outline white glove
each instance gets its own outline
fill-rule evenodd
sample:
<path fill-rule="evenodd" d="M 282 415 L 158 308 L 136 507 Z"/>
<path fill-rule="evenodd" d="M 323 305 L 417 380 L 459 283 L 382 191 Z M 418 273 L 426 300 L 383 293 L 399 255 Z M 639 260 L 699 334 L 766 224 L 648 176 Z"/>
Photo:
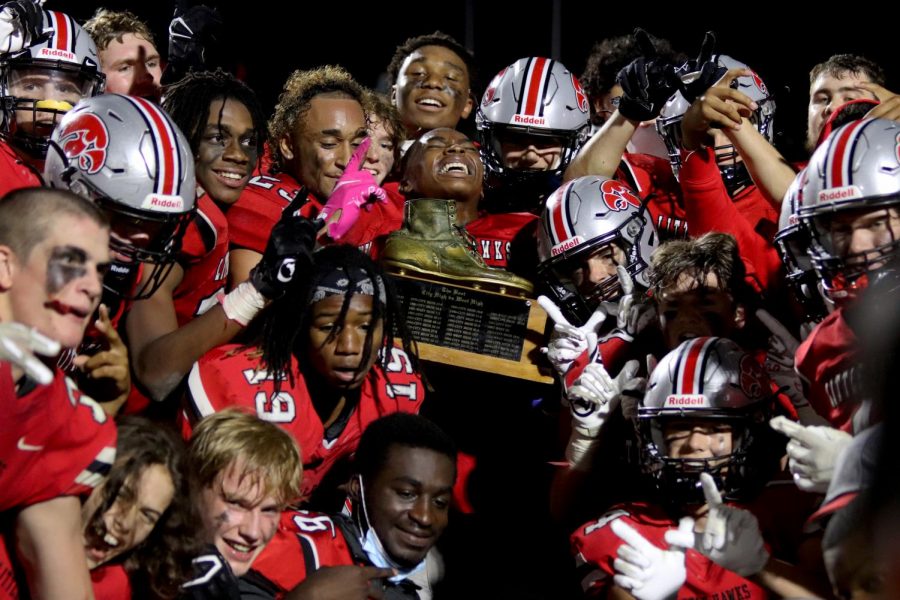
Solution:
<path fill-rule="evenodd" d="M 60 352 L 60 344 L 56 341 L 48 338 L 34 329 L 15 322 L 0 323 L 0 360 L 9 362 L 21 369 L 31 378 L 44 386 L 53 381 L 53 372 L 39 359 L 34 355 L 55 356 Z"/>
<path fill-rule="evenodd" d="M 620 298 L 616 312 L 618 333 L 627 341 L 631 341 L 652 322 L 657 318 L 654 302 L 642 302 L 639 294 L 635 293 L 635 288 L 633 280 L 625 267 L 620 265 L 616 267 L 617 274 L 623 294 Z"/>
<path fill-rule="evenodd" d="M 546 296 L 542 295 L 538 297 L 538 302 L 555 324 L 554 329 L 547 347 L 542 347 L 541 352 L 547 355 L 549 361 L 558 374 L 563 377 L 575 359 L 585 352 L 592 354 L 597 346 L 597 331 L 607 317 L 605 311 L 599 308 L 595 311 L 583 326 L 577 327 L 570 324 L 556 304 Z"/>
<path fill-rule="evenodd" d="M 757 309 L 756 314 L 758 320 L 771 332 L 764 367 L 771 379 L 790 400 L 797 412 L 800 422 L 806 425 L 828 425 L 827 420 L 817 414 L 808 402 L 805 396 L 801 377 L 795 368 L 795 357 L 800 344 L 782 324 L 769 313 L 763 309 Z"/>
<path fill-rule="evenodd" d="M 769 553 L 766 549 L 757 518 L 747 510 L 725 505 L 713 478 L 709 473 L 700 473 L 700 480 L 709 511 L 704 532 L 698 536 L 697 550 L 721 566 L 742 576 L 746 577 L 757 573 L 763 569 L 769 560 Z"/>
<path fill-rule="evenodd" d="M 790 441 L 787 445 L 787 452 L 789 459 L 789 467 L 798 488 L 805 492 L 825 493 L 832 478 L 838 456 L 852 441 L 852 436 L 846 432 L 825 426 L 805 426 L 791 421 L 783 416 L 779 416 L 770 420 L 770 426 L 777 431 L 789 437 Z"/>
<path fill-rule="evenodd" d="M 9 54 L 18 52 L 25 48 L 30 46 L 40 39 L 43 33 L 43 15 L 42 10 L 43 0 L 18 0 L 4 4 L 0 9 L 0 54 Z"/>
<path fill-rule="evenodd" d="M 671 529 L 665 533 L 665 541 L 670 545 L 667 551 L 652 544 L 633 528 L 620 518 L 613 521 L 610 525 L 613 532 L 625 543 L 620 546 L 613 566 L 616 572 L 613 578 L 615 584 L 627 591 L 639 600 L 662 600 L 676 597 L 677 593 L 686 580 L 685 550 L 694 546 L 694 520 L 689 517 L 681 518 L 678 529 Z"/>
<path fill-rule="evenodd" d="M 579 470 L 589 470 L 593 461 L 593 456 L 597 448 L 601 430 L 608 421 L 610 415 L 620 404 L 623 391 L 632 391 L 636 394 L 643 390 L 646 385 L 646 379 L 635 377 L 639 367 L 638 361 L 633 360 L 626 363 L 617 377 L 613 379 L 600 363 L 590 363 L 567 392 L 570 409 L 572 413 L 572 431 L 565 455 L 572 468 Z"/>

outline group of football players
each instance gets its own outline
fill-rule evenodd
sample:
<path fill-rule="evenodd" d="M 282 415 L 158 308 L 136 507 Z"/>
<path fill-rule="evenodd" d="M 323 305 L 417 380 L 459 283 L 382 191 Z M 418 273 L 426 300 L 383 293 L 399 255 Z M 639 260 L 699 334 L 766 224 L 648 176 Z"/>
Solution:
<path fill-rule="evenodd" d="M 790 164 L 774 145 L 775 98 L 750 66 L 720 52 L 709 33 L 692 59 L 642 30 L 596 44 L 581 80 L 557 60 L 530 56 L 513 61 L 478 92 L 475 56 L 440 31 L 399 44 L 388 66 L 389 97 L 365 88 L 340 66 L 293 71 L 270 113 L 242 80 L 204 64 L 222 17 L 209 7 L 177 5 L 164 62 L 149 27 L 134 14 L 101 9 L 84 25 L 33 0 L 13 0 L 0 7 L 0 462 L 0 598 L 384 598 L 609 596 L 619 598 L 891 597 L 895 523 L 880 445 L 892 411 L 884 393 L 892 379 L 900 215 L 900 97 L 886 89 L 883 68 L 861 56 L 838 53 L 810 71 L 808 162 Z M 421 360 L 387 268 L 534 299 L 548 315 L 548 337 L 535 362 L 555 376 L 553 386 Z"/>

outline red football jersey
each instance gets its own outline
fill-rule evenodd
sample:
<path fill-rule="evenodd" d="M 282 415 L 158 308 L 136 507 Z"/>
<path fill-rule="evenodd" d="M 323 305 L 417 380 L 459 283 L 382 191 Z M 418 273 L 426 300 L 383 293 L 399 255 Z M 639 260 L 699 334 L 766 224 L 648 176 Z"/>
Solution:
<path fill-rule="evenodd" d="M 517 270 L 528 271 L 533 270 L 537 264 L 536 235 L 539 217 L 530 213 L 492 213 L 481 212 L 477 219 L 466 224 L 465 229 L 474 238 L 476 249 L 489 267 L 507 269 L 510 265 L 510 259 L 522 267 Z"/>
<path fill-rule="evenodd" d="M 641 200 L 648 200 L 647 208 L 660 239 L 682 239 L 688 236 L 688 224 L 681 196 L 681 189 L 673 173 L 670 163 L 665 159 L 650 155 L 625 153 L 614 177 L 624 182 L 635 191 Z"/>
<path fill-rule="evenodd" d="M 733 199 L 728 194 L 715 160 L 714 152 L 711 148 L 706 150 L 685 154 L 680 176 L 683 199 L 690 230 L 692 236 L 699 236 L 711 231 L 723 232 L 733 235 L 737 241 L 739 250 L 746 267 L 748 282 L 758 291 L 768 290 L 782 270 L 781 260 L 772 243 L 780 215 L 755 185 L 748 186 Z"/>
<path fill-rule="evenodd" d="M 819 323 L 801 344 L 795 356 L 795 366 L 808 383 L 807 399 L 815 411 L 829 421 L 833 427 L 852 433 L 852 418 L 862 398 L 862 368 L 857 356 L 858 346 L 857 337 L 844 318 L 843 308 L 839 308 Z"/>
<path fill-rule="evenodd" d="M 302 493 L 308 497 L 335 462 L 353 453 L 366 426 L 375 419 L 394 412 L 417 413 L 425 395 L 425 389 L 420 376 L 413 371 L 409 358 L 402 350 L 393 347 L 386 373 L 377 366 L 373 367 L 362 386 L 358 405 L 354 407 L 345 424 L 335 437 L 328 438 L 322 422 L 314 408 L 304 379 L 293 356 L 291 368 L 295 377 L 293 387 L 288 380 L 282 381 L 280 390 L 276 395 L 273 378 L 260 365 L 260 357 L 257 348 L 244 349 L 234 344 L 219 347 L 207 353 L 193 367 L 188 377 L 189 397 L 185 418 L 191 423 L 207 415 L 231 406 L 247 407 L 257 412 L 260 418 L 278 424 L 293 435 L 301 448 L 304 466 Z"/>
<path fill-rule="evenodd" d="M 226 286 L 229 265 L 228 258 L 229 231 L 227 222 L 223 213 L 205 193 L 198 200 L 198 211 L 185 233 L 178 261 L 184 270 L 183 279 L 173 292 L 174 305 L 179 327 L 190 321 L 196 316 L 205 312 L 217 303 L 216 295 Z"/>
<path fill-rule="evenodd" d="M 651 543 L 662 549 L 669 548 L 663 537 L 667 530 L 677 528 L 677 524 L 662 508 L 643 503 L 629 503 L 614 507 L 598 520 L 587 523 L 574 532 L 571 537 L 572 547 L 578 569 L 582 576 L 582 585 L 586 595 L 604 597 L 613 586 L 614 564 L 619 546 L 624 542 L 611 530 L 610 523 L 620 517 Z M 685 556 L 686 580 L 677 594 L 678 599 L 711 598 L 740 598 L 744 600 L 768 598 L 767 592 L 755 583 L 722 567 L 693 549 L 688 549 Z"/>
<path fill-rule="evenodd" d="M 272 174 L 257 172 L 250 180 L 237 201 L 227 212 L 228 227 L 231 246 L 255 251 L 262 254 L 265 250 L 272 228 L 280 219 L 283 211 L 303 188 L 294 178 L 285 173 Z M 309 195 L 310 200 L 304 207 L 306 212 L 318 212 L 322 206 Z"/>
<path fill-rule="evenodd" d="M 44 183 L 40 173 L 29 165 L 4 141 L 0 141 L 0 198 L 13 190 L 30 187 L 42 187 Z"/>
<path fill-rule="evenodd" d="M 282 515 L 278 531 L 253 564 L 252 571 L 261 576 L 276 587 L 278 591 L 277 598 L 294 588 L 307 578 L 308 573 L 320 568 L 356 564 L 342 531 L 331 517 L 324 514 L 306 511 L 285 511 Z"/>
<path fill-rule="evenodd" d="M 61 496 L 87 494 L 103 479 L 114 461 L 116 448 L 116 427 L 98 404 L 80 392 L 74 382 L 56 368 L 53 382 L 43 387 L 27 379 L 18 393 L 12 392 L 9 363 L 0 363 L 2 388 L 3 417 L 0 421 L 0 511 L 27 506 Z"/>

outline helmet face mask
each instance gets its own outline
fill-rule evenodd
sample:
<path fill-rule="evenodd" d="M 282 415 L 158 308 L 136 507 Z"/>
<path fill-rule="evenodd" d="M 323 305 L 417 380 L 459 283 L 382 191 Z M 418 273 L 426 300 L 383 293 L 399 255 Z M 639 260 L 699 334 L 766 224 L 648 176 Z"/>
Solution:
<path fill-rule="evenodd" d="M 587 97 L 576 77 L 559 62 L 544 58 L 533 57 L 520 59 L 497 74 L 488 87 L 476 112 L 476 124 L 486 179 L 489 184 L 507 186 L 536 184 L 560 178 L 571 160 L 589 135 L 589 110 Z M 533 141 L 538 148 L 549 146 L 559 146 L 558 156 L 546 169 L 509 167 L 504 155 L 504 143 L 513 143 L 524 150 Z"/>
<path fill-rule="evenodd" d="M 65 113 L 81 99 L 102 94 L 105 87 L 105 75 L 100 71 L 96 46 L 86 32 L 66 14 L 44 10 L 44 28 L 54 31 L 48 40 L 0 60 L 0 107 L 3 113 L 0 136 L 15 147 L 40 160 L 45 157 L 51 133 Z"/>
<path fill-rule="evenodd" d="M 104 286 L 118 296 L 136 299 L 151 296 L 172 269 L 181 246 L 181 240 L 195 213 L 195 195 L 194 162 L 187 140 L 161 108 L 143 99 L 110 94 L 82 101 L 64 117 L 52 137 L 43 175 L 50 186 L 69 190 L 96 203 L 110 218 L 110 246 L 113 256 L 112 277 L 104 278 Z M 138 264 L 143 265 L 142 283 L 137 290 L 133 286 Z"/>
<path fill-rule="evenodd" d="M 871 279 L 894 269 L 900 253 L 900 135 L 900 124 L 883 119 L 865 119 L 852 122 L 834 131 L 815 151 L 806 170 L 807 176 L 802 192 L 803 202 L 796 214 L 810 235 L 808 253 L 827 297 L 836 302 L 851 300 L 871 283 Z"/>
<path fill-rule="evenodd" d="M 579 290 L 572 278 L 572 273 L 605 248 L 612 246 L 613 255 L 625 255 L 621 262 L 637 284 L 644 287 L 648 287 L 647 271 L 650 256 L 657 243 L 656 232 L 642 203 L 624 183 L 601 176 L 588 176 L 571 181 L 554 192 L 547 200 L 542 216 L 538 236 L 539 265 L 537 270 L 538 276 L 546 285 L 554 300 L 573 322 L 585 322 L 600 302 L 614 300 L 621 295 L 621 288 L 617 277 L 613 274 L 586 291 L 584 286 Z"/>
<path fill-rule="evenodd" d="M 666 499 L 677 504 L 699 504 L 704 502 L 699 476 L 702 471 L 712 474 L 726 499 L 741 499 L 766 482 L 770 469 L 776 469 L 779 451 L 767 425 L 771 410 L 772 389 L 768 376 L 754 357 L 744 352 L 732 341 L 724 338 L 695 338 L 684 342 L 662 359 L 651 374 L 647 390 L 638 410 L 638 428 L 644 472 Z M 709 438 L 706 447 L 695 446 L 692 440 L 698 429 Z M 726 443 L 724 434 L 729 436 L 730 443 Z"/>
<path fill-rule="evenodd" d="M 665 144 L 674 174 L 678 177 L 681 165 L 681 150 L 683 146 L 681 123 L 690 105 L 680 91 L 674 94 L 663 108 L 657 122 L 657 129 Z M 774 140 L 774 120 L 776 105 L 765 84 L 755 72 L 750 76 L 741 76 L 734 80 L 731 86 L 749 97 L 759 106 L 749 119 L 756 128 L 771 144 Z M 746 168 L 738 159 L 739 155 L 734 147 L 729 144 L 714 146 L 715 155 L 727 189 L 732 196 L 738 191 L 753 182 Z M 725 55 L 718 55 L 717 60 L 719 66 L 726 69 L 750 68 L 745 64 Z M 686 84 L 697 78 L 698 72 L 685 74 L 682 78 Z"/>

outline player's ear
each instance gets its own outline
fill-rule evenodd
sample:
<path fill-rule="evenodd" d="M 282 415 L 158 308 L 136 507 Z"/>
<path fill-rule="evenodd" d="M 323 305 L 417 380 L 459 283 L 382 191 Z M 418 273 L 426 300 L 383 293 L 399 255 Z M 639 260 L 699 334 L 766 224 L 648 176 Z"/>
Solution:
<path fill-rule="evenodd" d="M 292 141 L 288 135 L 280 137 L 278 141 L 279 149 L 281 153 L 285 160 L 293 160 L 294 156 L 294 152 L 293 145 Z"/>
<path fill-rule="evenodd" d="M 746 311 L 745 307 L 741 304 L 737 304 L 735 307 L 734 316 L 734 324 L 737 329 L 741 329 L 745 326 L 746 322 Z"/>
<path fill-rule="evenodd" d="M 466 103 L 461 113 L 461 119 L 467 119 L 471 112 L 474 106 L 474 98 L 470 89 L 467 96 Z"/>
<path fill-rule="evenodd" d="M 349 489 L 349 494 L 351 498 L 355 502 L 359 502 L 361 499 L 361 479 L 359 475 L 351 477 L 348 487 Z"/>
<path fill-rule="evenodd" d="M 16 268 L 15 254 L 9 246 L 4 245 L 0 245 L 0 291 L 6 291 L 10 289 L 12 285 Z"/>

